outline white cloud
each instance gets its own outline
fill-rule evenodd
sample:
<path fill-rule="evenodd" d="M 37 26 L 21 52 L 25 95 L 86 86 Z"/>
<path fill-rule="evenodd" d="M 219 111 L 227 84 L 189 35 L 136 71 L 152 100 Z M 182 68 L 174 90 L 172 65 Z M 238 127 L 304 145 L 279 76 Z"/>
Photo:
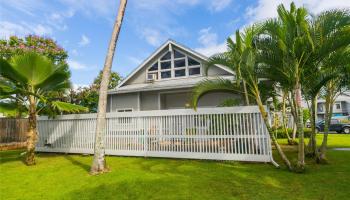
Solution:
<path fill-rule="evenodd" d="M 128 59 L 135 64 L 138 65 L 142 62 L 142 59 L 141 59 L 137 57 L 132 56 L 128 56 Z"/>
<path fill-rule="evenodd" d="M 221 53 L 226 51 L 227 50 L 226 46 L 226 42 L 222 43 L 209 46 L 196 48 L 195 50 L 204 55 L 209 57 L 217 53 Z"/>
<path fill-rule="evenodd" d="M 218 37 L 216 33 L 211 32 L 211 27 L 209 27 L 207 28 L 201 29 L 199 32 L 199 36 L 198 41 L 201 45 L 202 46 L 195 49 L 195 50 L 207 56 L 210 56 L 215 54 L 218 53 L 226 51 L 226 43 L 218 43 L 217 39 Z"/>
<path fill-rule="evenodd" d="M 87 88 L 90 86 L 86 84 L 79 84 L 73 83 L 72 85 L 72 89 L 76 91 L 77 90 L 80 88 Z"/>
<path fill-rule="evenodd" d="M 226 8 L 231 4 L 231 0 L 211 0 L 210 2 L 209 9 L 213 12 L 217 12 L 221 11 Z"/>
<path fill-rule="evenodd" d="M 276 17 L 277 13 L 276 9 L 279 4 L 284 4 L 288 9 L 290 4 L 293 0 L 258 0 L 257 6 L 249 7 L 246 10 L 246 16 L 249 20 L 249 23 L 266 19 L 267 18 Z M 308 9 L 315 14 L 329 9 L 338 8 L 350 8 L 350 5 L 349 0 L 295 0 L 294 1 L 297 6 L 304 6 Z"/>
<path fill-rule="evenodd" d="M 42 36 L 51 35 L 52 33 L 52 28 L 48 26 L 41 24 L 28 24 L 23 22 L 19 23 L 13 23 L 9 21 L 0 21 L 0 30 L 1 30 L 0 34 L 0 38 L 8 38 L 12 35 L 16 35 L 17 36 L 22 37 L 29 34 L 34 34 Z"/>
<path fill-rule="evenodd" d="M 201 45 L 206 46 L 212 46 L 216 44 L 217 43 L 217 39 L 218 37 L 216 33 L 209 32 L 211 31 L 211 27 L 209 27 L 207 28 L 202 29 L 199 31 L 200 37 L 199 35 L 198 41 Z"/>
<path fill-rule="evenodd" d="M 89 44 L 90 43 L 90 39 L 85 35 L 83 34 L 81 37 L 81 39 L 79 43 L 80 46 L 85 46 Z"/>
<path fill-rule="evenodd" d="M 160 31 L 154 29 L 146 28 L 145 28 L 142 33 L 142 37 L 150 44 L 153 46 L 158 46 L 166 39 L 164 35 L 160 33 Z"/>
<path fill-rule="evenodd" d="M 87 66 L 86 65 L 79 62 L 75 60 L 68 59 L 68 61 L 67 61 L 70 68 L 76 70 L 88 69 L 87 68 Z"/>

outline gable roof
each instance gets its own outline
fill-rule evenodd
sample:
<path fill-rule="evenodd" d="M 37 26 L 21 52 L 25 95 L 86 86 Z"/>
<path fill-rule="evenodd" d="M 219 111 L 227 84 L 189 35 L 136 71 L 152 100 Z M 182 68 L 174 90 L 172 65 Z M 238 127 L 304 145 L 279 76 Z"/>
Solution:
<path fill-rule="evenodd" d="M 122 81 L 120 82 L 114 90 L 121 87 L 125 83 L 139 71 L 152 59 L 165 48 L 169 45 L 173 45 L 182 50 L 186 52 L 188 52 L 206 61 L 208 60 L 208 57 L 205 56 L 185 46 L 174 41 L 174 40 L 169 39 L 159 47 L 146 59 L 135 69 Z M 229 73 L 234 75 L 234 72 L 226 67 L 222 65 L 214 65 L 221 69 Z"/>

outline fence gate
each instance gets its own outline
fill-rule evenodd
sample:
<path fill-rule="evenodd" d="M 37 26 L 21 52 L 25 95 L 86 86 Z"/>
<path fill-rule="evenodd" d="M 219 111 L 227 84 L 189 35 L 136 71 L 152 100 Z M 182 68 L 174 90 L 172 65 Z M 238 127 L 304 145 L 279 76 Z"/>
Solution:
<path fill-rule="evenodd" d="M 107 113 L 107 122 L 105 134 L 105 146 L 106 154 L 112 155 L 129 156 L 143 156 L 200 159 L 229 160 L 250 161 L 268 162 L 272 161 L 270 138 L 257 106 L 245 106 L 243 107 L 213 108 L 203 108 L 196 111 L 189 109 L 146 111 L 115 113 Z M 38 120 L 39 136 L 37 151 L 46 152 L 89 153 L 93 153 L 94 141 L 94 135 L 96 123 L 96 114 L 83 114 L 79 115 L 66 115 L 60 116 L 54 119 L 49 119 L 42 117 Z"/>

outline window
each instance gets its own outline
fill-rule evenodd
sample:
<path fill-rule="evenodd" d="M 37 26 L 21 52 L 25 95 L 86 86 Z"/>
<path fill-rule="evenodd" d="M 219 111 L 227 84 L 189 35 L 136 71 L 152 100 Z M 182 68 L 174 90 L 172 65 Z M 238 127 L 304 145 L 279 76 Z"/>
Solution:
<path fill-rule="evenodd" d="M 150 69 L 149 67 L 149 71 L 157 71 L 158 69 L 158 62 L 154 63 L 151 67 Z"/>
<path fill-rule="evenodd" d="M 163 71 L 165 72 L 161 72 L 161 78 L 164 79 L 172 77 L 171 76 L 171 71 Z"/>
<path fill-rule="evenodd" d="M 335 106 L 337 110 L 341 109 L 341 104 L 340 103 L 336 103 Z"/>
<path fill-rule="evenodd" d="M 188 64 L 189 66 L 193 66 L 200 65 L 200 63 L 195 60 L 191 58 L 188 58 Z"/>
<path fill-rule="evenodd" d="M 175 50 L 174 51 L 174 56 L 175 60 L 177 58 L 184 58 L 185 56 L 185 55 Z"/>
<path fill-rule="evenodd" d="M 171 58 L 171 52 L 169 51 L 160 59 L 163 60 L 170 60 Z"/>
<path fill-rule="evenodd" d="M 193 75 L 199 75 L 200 73 L 200 68 L 198 67 L 194 68 L 190 68 L 189 70 L 189 74 L 190 76 Z"/>
<path fill-rule="evenodd" d="M 161 67 L 162 71 L 164 69 L 170 69 L 171 67 L 171 61 L 164 61 L 166 62 L 162 61 L 161 63 Z"/>
<path fill-rule="evenodd" d="M 186 75 L 186 70 L 185 69 L 181 69 L 179 70 L 175 70 L 175 77 L 182 77 Z"/>
<path fill-rule="evenodd" d="M 182 67 L 186 67 L 185 59 L 181 59 L 179 60 L 175 60 L 174 63 L 174 67 L 177 68 Z"/>
<path fill-rule="evenodd" d="M 122 109 L 118 109 L 117 112 L 131 112 L 134 110 L 130 108 L 124 108 Z"/>
<path fill-rule="evenodd" d="M 149 66 L 147 73 L 147 80 L 157 80 L 162 79 L 177 78 L 189 76 L 197 76 L 201 74 L 201 63 L 195 59 L 176 49 L 172 51 L 168 51 L 163 54 L 156 62 Z"/>

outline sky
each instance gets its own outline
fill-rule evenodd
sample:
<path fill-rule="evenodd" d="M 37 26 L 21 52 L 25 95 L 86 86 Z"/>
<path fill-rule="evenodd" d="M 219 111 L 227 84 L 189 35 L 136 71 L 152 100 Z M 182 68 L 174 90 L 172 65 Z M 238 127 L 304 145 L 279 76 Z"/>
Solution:
<path fill-rule="evenodd" d="M 233 35 L 235 31 L 255 22 L 276 16 L 276 6 L 282 3 L 289 7 L 291 0 L 129 0 L 126 10 L 117 46 L 112 69 L 125 77 L 164 42 L 168 39 L 172 39 L 201 53 L 208 56 L 225 51 L 225 44 L 226 38 Z M 52 38 L 61 46 L 68 51 L 68 61 L 72 74 L 71 80 L 75 86 L 85 86 L 91 84 L 103 66 L 107 49 L 119 3 L 119 0 L 0 0 L 0 38 L 4 39 L 12 35 L 23 37 L 29 33 Z M 325 10 L 335 8 L 349 8 L 350 0 L 295 0 L 296 6 L 305 6 L 311 13 L 316 14 Z"/>

